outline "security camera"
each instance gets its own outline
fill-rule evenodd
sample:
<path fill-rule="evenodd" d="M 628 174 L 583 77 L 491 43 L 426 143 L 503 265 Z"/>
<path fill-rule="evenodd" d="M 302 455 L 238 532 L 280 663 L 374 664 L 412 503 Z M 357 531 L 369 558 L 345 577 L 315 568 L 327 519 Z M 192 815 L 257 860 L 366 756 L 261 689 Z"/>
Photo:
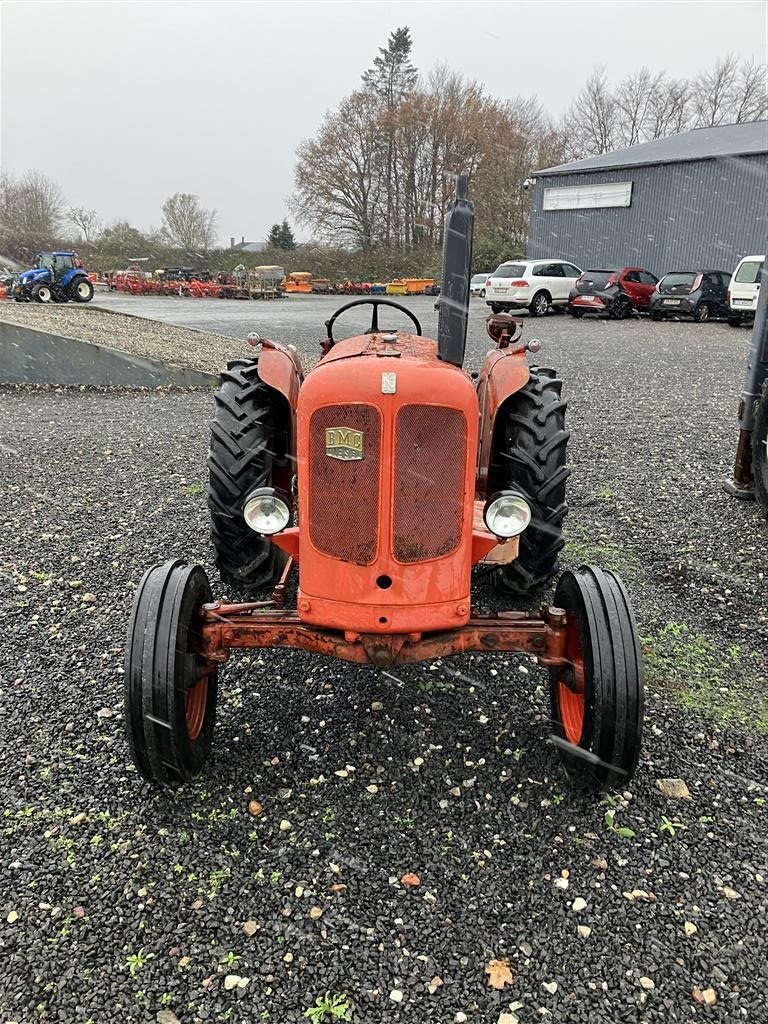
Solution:
<path fill-rule="evenodd" d="M 533 187 L 536 182 L 536 178 L 526 178 L 523 183 L 523 189 L 527 190 Z"/>

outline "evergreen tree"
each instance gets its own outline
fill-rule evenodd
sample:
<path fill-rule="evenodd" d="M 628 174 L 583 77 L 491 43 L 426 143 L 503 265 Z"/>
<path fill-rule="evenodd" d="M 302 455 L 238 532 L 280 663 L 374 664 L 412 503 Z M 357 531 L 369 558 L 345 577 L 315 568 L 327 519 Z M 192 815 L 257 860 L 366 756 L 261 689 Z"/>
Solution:
<path fill-rule="evenodd" d="M 364 85 L 371 89 L 384 99 L 390 111 L 416 86 L 419 71 L 409 62 L 413 43 L 408 27 L 401 27 L 391 33 L 386 47 L 379 47 L 379 55 L 374 59 L 372 67 L 365 72 L 362 77 Z"/>
<path fill-rule="evenodd" d="M 291 251 L 297 248 L 297 244 L 291 228 L 286 218 L 282 223 L 277 223 L 273 224 L 267 237 L 267 247 L 284 251 Z"/>

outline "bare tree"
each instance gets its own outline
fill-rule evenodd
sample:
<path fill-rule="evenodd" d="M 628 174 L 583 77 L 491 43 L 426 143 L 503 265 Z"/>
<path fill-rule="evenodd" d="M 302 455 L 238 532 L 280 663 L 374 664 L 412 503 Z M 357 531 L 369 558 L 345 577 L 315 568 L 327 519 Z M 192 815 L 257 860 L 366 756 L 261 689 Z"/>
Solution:
<path fill-rule="evenodd" d="M 51 239 L 56 236 L 62 224 L 64 209 L 64 198 L 58 184 L 41 172 L 32 169 L 18 179 L 8 174 L 3 175 L 0 185 L 0 227 L 7 235 L 47 238 Z"/>
<path fill-rule="evenodd" d="M 694 127 L 715 126 L 730 122 L 732 114 L 732 100 L 738 80 L 739 70 L 738 59 L 732 54 L 728 54 L 725 58 L 719 59 L 712 68 L 702 72 L 696 78 L 694 84 Z"/>
<path fill-rule="evenodd" d="M 765 119 L 768 114 L 768 84 L 766 66 L 757 64 L 752 60 L 741 62 L 736 80 L 733 85 L 731 98 L 732 118 L 735 123 L 750 122 Z"/>
<path fill-rule="evenodd" d="M 691 115 L 690 111 L 692 96 L 691 86 L 688 80 L 674 80 L 663 76 L 661 81 L 649 98 L 649 108 L 646 129 L 648 139 L 653 140 L 684 131 L 689 125 Z"/>
<path fill-rule="evenodd" d="M 84 241 L 88 243 L 92 242 L 101 230 L 101 222 L 95 210 L 81 207 L 70 207 L 68 211 L 68 219 L 82 234 Z"/>
<path fill-rule="evenodd" d="M 569 111 L 568 118 L 575 136 L 574 155 L 603 154 L 615 148 L 617 120 L 617 108 L 615 99 L 608 85 L 604 67 L 598 67 L 591 74 Z"/>
<path fill-rule="evenodd" d="M 204 209 L 200 204 L 199 196 L 187 193 L 177 193 L 167 199 L 162 208 L 163 216 L 162 231 L 167 241 L 172 245 L 191 251 L 210 248 L 215 241 L 216 211 Z"/>
<path fill-rule="evenodd" d="M 614 94 L 616 111 L 616 142 L 623 147 L 633 146 L 654 136 L 650 134 L 653 117 L 653 98 L 663 87 L 665 76 L 661 73 L 653 75 L 647 67 L 642 67 L 639 71 L 625 78 L 617 87 Z"/>

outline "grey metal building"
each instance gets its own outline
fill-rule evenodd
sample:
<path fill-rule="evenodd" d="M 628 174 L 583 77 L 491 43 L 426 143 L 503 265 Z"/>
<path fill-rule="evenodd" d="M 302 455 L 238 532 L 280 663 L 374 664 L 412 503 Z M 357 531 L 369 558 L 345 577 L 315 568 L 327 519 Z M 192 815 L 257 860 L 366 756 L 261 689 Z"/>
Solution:
<path fill-rule="evenodd" d="M 534 176 L 528 254 L 530 258 L 561 257 L 583 268 L 640 265 L 659 276 L 673 269 L 707 269 L 732 271 L 742 256 L 765 253 L 768 240 L 768 121 L 698 129 L 614 152 L 539 171 Z"/>

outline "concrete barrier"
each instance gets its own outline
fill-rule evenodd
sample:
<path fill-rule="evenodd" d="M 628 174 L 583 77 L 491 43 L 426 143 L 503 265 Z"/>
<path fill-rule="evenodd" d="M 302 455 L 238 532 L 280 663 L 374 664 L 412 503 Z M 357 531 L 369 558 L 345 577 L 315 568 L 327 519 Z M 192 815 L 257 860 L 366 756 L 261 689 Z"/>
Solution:
<path fill-rule="evenodd" d="M 156 388 L 164 386 L 187 387 L 217 387 L 218 376 L 206 372 L 176 367 L 161 360 L 148 358 L 98 344 L 49 333 L 0 320 L 0 381 L 19 383 Z"/>

